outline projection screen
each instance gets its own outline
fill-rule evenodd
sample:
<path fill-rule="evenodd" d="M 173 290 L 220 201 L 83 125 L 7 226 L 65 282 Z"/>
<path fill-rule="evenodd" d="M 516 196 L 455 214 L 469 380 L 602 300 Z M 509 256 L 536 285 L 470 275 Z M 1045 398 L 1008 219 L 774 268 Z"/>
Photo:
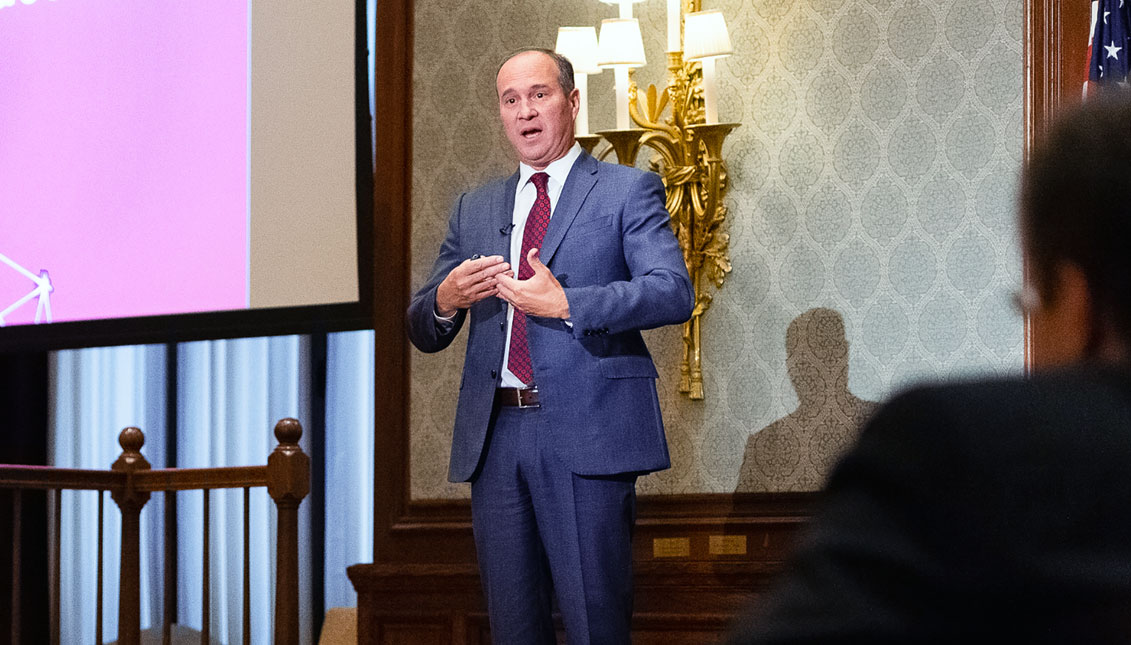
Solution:
<path fill-rule="evenodd" d="M 0 349 L 108 344 L 364 327 L 368 324 L 365 283 L 371 266 L 359 244 L 371 235 L 371 161 L 364 1 L 317 3 L 306 0 L 195 0 L 191 2 L 153 2 L 149 0 L 0 0 L 0 309 Z"/>

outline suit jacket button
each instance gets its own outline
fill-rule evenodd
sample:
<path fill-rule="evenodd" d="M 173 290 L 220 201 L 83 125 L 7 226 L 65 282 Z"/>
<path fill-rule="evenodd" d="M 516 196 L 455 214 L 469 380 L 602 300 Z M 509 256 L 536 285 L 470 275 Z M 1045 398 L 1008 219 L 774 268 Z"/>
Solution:
<path fill-rule="evenodd" d="M 505 321 L 500 321 L 499 325 L 501 330 L 505 331 Z"/>
<path fill-rule="evenodd" d="M 490 375 L 491 373 L 491 378 L 493 379 L 497 378 L 497 371 L 495 370 L 491 370 Z"/>

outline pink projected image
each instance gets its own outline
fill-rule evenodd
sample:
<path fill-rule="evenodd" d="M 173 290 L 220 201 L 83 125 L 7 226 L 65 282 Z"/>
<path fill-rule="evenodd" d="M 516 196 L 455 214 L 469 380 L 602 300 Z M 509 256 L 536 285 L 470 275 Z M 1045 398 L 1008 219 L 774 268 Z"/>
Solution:
<path fill-rule="evenodd" d="M 242 0 L 205 0 L 158 2 L 150 0 L 0 0 L 0 325 L 238 309 L 248 306 L 248 202 L 247 189 L 248 6 Z"/>

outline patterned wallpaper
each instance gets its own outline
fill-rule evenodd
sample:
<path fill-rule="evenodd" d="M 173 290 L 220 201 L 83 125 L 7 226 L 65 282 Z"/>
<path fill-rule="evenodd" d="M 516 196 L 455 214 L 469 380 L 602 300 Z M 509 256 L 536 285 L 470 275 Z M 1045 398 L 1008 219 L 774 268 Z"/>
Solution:
<path fill-rule="evenodd" d="M 703 321 L 706 401 L 690 401 L 678 394 L 679 328 L 658 329 L 645 335 L 661 372 L 659 385 L 674 467 L 639 480 L 639 493 L 815 490 L 874 404 L 908 383 L 948 376 L 1021 371 L 1024 327 L 1009 303 L 1022 273 L 1012 206 L 1023 147 L 1022 78 L 1022 3 L 981 0 L 704 0 L 726 14 L 735 54 L 719 62 L 720 120 L 742 122 L 723 147 L 732 178 L 729 196 L 732 272 Z M 458 193 L 516 167 L 497 121 L 493 77 L 504 54 L 526 45 L 552 47 L 558 25 L 596 25 L 617 10 L 594 0 L 571 0 L 549 3 L 416 0 L 412 286 L 423 283 L 442 238 L 450 206 Z M 463 355 L 462 338 L 440 354 L 411 353 L 411 494 L 416 499 L 464 497 L 469 487 L 446 483 L 448 447 Z M 639 84 L 664 83 L 665 3 L 652 0 L 634 6 L 645 33 L 648 64 L 635 74 Z M 590 124 L 594 130 L 614 126 L 611 72 L 590 78 Z"/>

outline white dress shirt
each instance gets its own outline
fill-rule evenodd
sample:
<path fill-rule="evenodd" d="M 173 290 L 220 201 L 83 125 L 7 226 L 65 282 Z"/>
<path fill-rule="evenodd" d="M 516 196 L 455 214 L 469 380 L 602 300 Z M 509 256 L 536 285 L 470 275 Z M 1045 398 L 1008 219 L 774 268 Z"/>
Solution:
<path fill-rule="evenodd" d="M 548 176 L 547 191 L 550 202 L 551 219 L 555 210 L 565 182 L 574 164 L 581 153 L 581 146 L 575 142 L 565 155 L 539 171 L 524 163 L 519 164 L 519 174 L 512 215 L 512 222 L 509 263 L 514 274 L 517 277 L 522 245 L 522 240 L 528 215 L 537 197 L 537 188 L 530 181 L 530 177 L 537 172 L 545 172 Z M 507 311 L 505 346 L 500 372 L 501 376 L 499 386 L 522 388 L 527 386 L 507 368 L 514 311 L 514 307 L 508 304 Z M 438 322 L 452 322 L 455 316 L 444 317 L 434 313 Z"/>
<path fill-rule="evenodd" d="M 551 219 L 555 210 L 565 182 L 574 164 L 581 152 L 581 146 L 575 142 L 566 155 L 550 164 L 543 171 L 538 171 L 525 164 L 519 165 L 519 178 L 517 186 L 513 213 L 509 262 L 516 277 L 521 257 L 522 240 L 528 215 L 537 197 L 537 188 L 529 181 L 531 176 L 537 172 L 544 172 L 548 174 L 547 191 L 550 201 Z M 521 388 L 527 386 L 507 368 L 508 363 L 514 308 L 511 304 L 507 306 L 506 339 L 501 371 L 500 386 Z"/>

